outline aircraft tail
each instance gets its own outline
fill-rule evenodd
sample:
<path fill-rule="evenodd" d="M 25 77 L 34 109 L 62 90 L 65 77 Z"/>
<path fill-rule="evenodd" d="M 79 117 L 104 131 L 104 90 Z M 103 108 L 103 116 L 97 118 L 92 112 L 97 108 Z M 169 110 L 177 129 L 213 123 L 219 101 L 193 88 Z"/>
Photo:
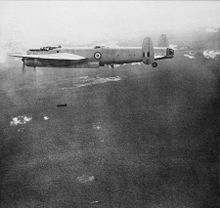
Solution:
<path fill-rule="evenodd" d="M 154 61 L 154 51 L 153 44 L 151 38 L 147 37 L 143 40 L 142 48 L 143 60 L 144 65 L 145 64 L 152 64 Z"/>
<path fill-rule="evenodd" d="M 167 37 L 166 34 L 162 34 L 159 39 L 158 43 L 158 47 L 169 47 L 169 42 Z"/>

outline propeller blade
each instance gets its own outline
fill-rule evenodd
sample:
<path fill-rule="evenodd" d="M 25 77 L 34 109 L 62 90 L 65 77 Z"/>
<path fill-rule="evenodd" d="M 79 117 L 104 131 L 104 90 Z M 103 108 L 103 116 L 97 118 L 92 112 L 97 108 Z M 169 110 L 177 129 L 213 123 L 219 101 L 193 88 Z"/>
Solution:
<path fill-rule="evenodd" d="M 25 63 L 23 61 L 22 68 L 22 73 L 25 73 Z"/>

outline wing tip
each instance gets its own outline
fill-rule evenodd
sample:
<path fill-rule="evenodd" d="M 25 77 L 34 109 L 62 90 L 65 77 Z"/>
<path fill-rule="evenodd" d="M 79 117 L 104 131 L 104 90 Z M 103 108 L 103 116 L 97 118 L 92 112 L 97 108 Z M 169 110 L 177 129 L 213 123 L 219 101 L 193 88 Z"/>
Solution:
<path fill-rule="evenodd" d="M 22 58 L 23 56 L 24 55 L 14 54 L 6 54 L 10 57 L 17 57 Z"/>

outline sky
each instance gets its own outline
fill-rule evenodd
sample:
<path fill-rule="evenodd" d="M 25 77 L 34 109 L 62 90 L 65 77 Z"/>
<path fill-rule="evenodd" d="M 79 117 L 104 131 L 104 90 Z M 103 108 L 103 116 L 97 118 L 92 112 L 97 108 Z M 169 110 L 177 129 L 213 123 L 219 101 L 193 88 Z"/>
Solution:
<path fill-rule="evenodd" d="M 62 2 L 60 1 L 0 1 L 0 46 L 7 44 L 11 42 L 16 42 L 20 44 L 24 47 L 39 47 L 43 45 L 52 44 L 56 45 L 69 43 L 77 45 L 84 44 L 88 44 L 95 41 L 105 41 L 132 38 L 146 33 L 146 35 L 166 33 L 179 33 L 189 31 L 199 27 L 220 27 L 220 2 L 215 1 L 211 2 L 205 1 L 199 2 L 179 1 L 175 2 L 173 1 L 169 2 L 133 1 L 67 1 Z"/>

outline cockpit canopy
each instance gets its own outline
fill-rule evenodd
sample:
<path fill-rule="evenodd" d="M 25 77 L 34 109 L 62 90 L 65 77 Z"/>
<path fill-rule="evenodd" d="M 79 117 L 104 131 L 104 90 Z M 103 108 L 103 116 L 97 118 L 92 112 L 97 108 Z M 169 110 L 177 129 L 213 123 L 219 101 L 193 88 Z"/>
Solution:
<path fill-rule="evenodd" d="M 48 46 L 42 47 L 39 49 L 31 49 L 28 51 L 49 51 L 54 49 L 61 48 L 61 45 L 53 47 L 52 46 Z"/>

